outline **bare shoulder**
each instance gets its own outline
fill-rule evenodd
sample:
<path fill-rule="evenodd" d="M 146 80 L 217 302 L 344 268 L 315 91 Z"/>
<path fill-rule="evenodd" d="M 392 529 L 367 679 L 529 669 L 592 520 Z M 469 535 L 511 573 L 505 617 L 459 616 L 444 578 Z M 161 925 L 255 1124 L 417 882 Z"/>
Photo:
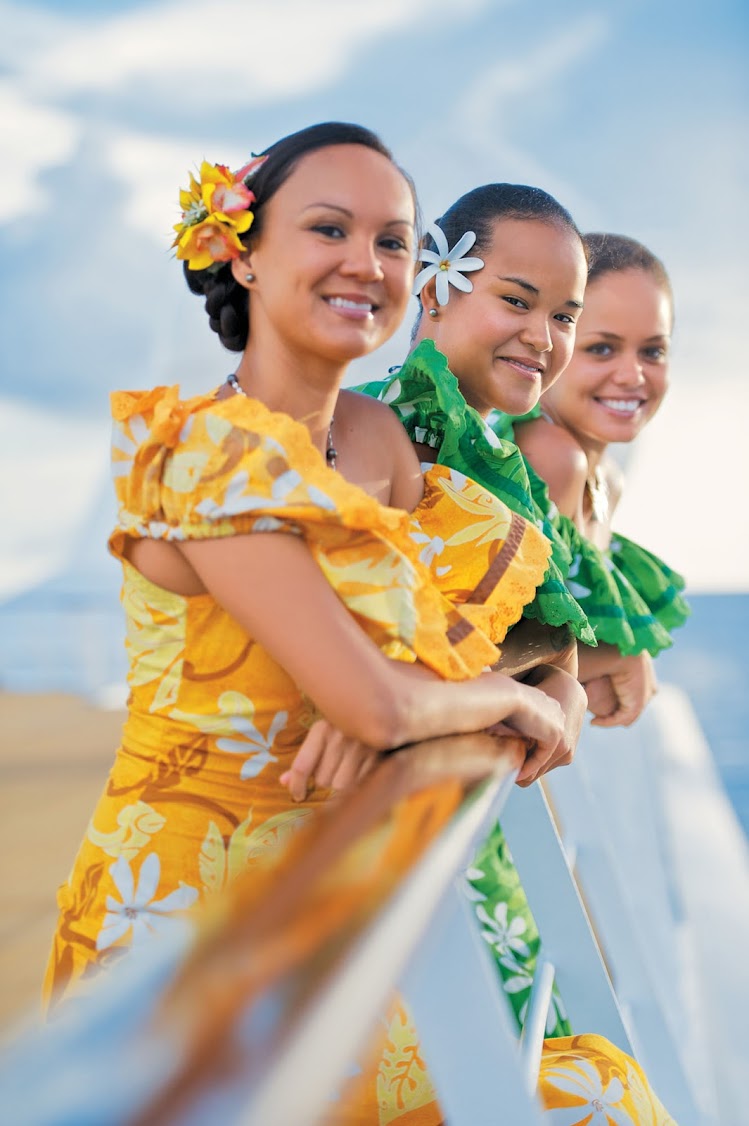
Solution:
<path fill-rule="evenodd" d="M 585 453 L 572 434 L 562 427 L 541 418 L 516 425 L 515 434 L 517 444 L 535 470 L 547 483 L 550 495 L 561 512 L 574 520 L 578 517 L 588 473 L 588 462 Z"/>
<path fill-rule="evenodd" d="M 370 481 L 380 483 L 370 491 L 384 503 L 411 511 L 418 503 L 423 492 L 423 481 L 418 457 L 400 420 L 390 407 L 361 393 L 345 389 L 341 391 L 336 412 L 336 425 L 340 418 L 363 476 Z"/>
<path fill-rule="evenodd" d="M 337 414 L 341 415 L 345 414 L 348 420 L 352 423 L 383 428 L 381 432 L 403 433 L 408 440 L 402 425 L 392 409 L 384 403 L 360 392 L 347 389 L 342 389 L 339 394 Z"/>

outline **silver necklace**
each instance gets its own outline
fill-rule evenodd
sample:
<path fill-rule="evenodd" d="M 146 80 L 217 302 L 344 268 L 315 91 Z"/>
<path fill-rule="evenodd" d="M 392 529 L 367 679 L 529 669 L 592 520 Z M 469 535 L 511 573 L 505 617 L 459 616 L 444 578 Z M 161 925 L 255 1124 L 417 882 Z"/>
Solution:
<path fill-rule="evenodd" d="M 327 442 L 325 454 L 326 461 L 329 467 L 334 471 L 336 470 L 338 453 L 333 444 L 333 427 L 335 419 L 333 415 L 330 420 L 328 431 Z M 240 383 L 235 373 L 230 373 L 227 377 L 227 382 L 234 392 L 243 396 L 248 397 L 246 392 Z"/>

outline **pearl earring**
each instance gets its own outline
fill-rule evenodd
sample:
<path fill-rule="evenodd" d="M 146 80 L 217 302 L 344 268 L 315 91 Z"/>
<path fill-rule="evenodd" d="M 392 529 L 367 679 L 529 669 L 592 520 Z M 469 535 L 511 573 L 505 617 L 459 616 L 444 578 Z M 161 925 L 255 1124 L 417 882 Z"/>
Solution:
<path fill-rule="evenodd" d="M 435 308 L 430 308 L 428 312 L 429 312 L 429 316 L 436 318 L 438 315 L 438 310 Z"/>
<path fill-rule="evenodd" d="M 255 275 L 252 273 L 247 273 L 245 277 L 245 279 L 247 283 L 251 283 L 255 281 Z"/>

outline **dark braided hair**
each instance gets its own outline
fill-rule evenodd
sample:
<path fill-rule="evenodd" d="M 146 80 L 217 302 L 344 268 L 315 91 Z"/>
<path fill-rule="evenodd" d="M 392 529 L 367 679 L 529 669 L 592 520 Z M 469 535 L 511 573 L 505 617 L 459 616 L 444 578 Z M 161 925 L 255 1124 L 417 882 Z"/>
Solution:
<path fill-rule="evenodd" d="M 316 150 L 335 145 L 356 144 L 376 151 L 392 162 L 404 176 L 411 190 L 418 218 L 418 207 L 414 185 L 410 178 L 395 162 L 392 154 L 375 133 L 359 125 L 339 122 L 331 122 L 313 125 L 289 135 L 274 143 L 260 154 L 268 157 L 253 176 L 250 186 L 256 198 L 253 205 L 254 217 L 251 229 L 239 238 L 247 247 L 263 228 L 264 207 L 290 175 L 301 157 Z M 249 335 L 249 303 L 247 290 L 234 280 L 230 262 L 200 270 L 192 270 L 185 261 L 183 267 L 187 283 L 191 292 L 204 297 L 211 329 L 218 334 L 223 345 L 230 351 L 243 352 Z"/>
<path fill-rule="evenodd" d="M 580 238 L 586 257 L 588 252 L 583 238 L 571 215 L 552 195 L 537 187 L 504 183 L 491 183 L 473 189 L 461 196 L 436 222 L 445 234 L 449 247 L 453 246 L 466 231 L 473 231 L 477 237 L 470 253 L 480 255 L 491 247 L 496 222 L 503 219 L 520 220 L 536 220 L 567 228 Z M 422 241 L 422 249 L 438 250 L 431 235 L 427 234 Z M 421 318 L 422 308 L 420 303 L 412 334 L 414 338 Z"/>
<path fill-rule="evenodd" d="M 630 270 L 640 270 L 650 274 L 658 285 L 666 292 L 673 308 L 673 294 L 670 279 L 663 262 L 641 243 L 634 239 L 626 236 L 609 233 L 595 232 L 585 234 L 582 239 L 588 251 L 589 262 L 588 285 L 606 273 Z"/>

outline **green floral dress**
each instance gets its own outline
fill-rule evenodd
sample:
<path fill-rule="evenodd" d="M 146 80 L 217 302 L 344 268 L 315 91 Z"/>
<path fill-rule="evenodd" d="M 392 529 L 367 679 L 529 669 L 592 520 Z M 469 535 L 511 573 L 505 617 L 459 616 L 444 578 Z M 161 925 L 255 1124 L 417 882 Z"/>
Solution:
<path fill-rule="evenodd" d="M 669 630 L 683 623 L 690 611 L 680 593 L 685 581 L 655 556 L 618 534 L 604 553 L 579 533 L 573 522 L 559 513 L 548 494 L 547 487 L 514 443 L 514 419 L 495 410 L 485 421 L 465 400 L 443 354 L 429 341 L 422 341 L 401 367 L 392 369 L 386 379 L 366 383 L 355 389 L 388 404 L 399 416 L 413 442 L 433 447 L 438 462 L 464 473 L 485 486 L 511 508 L 540 527 L 553 546 L 549 568 L 533 602 L 524 607 L 524 615 L 553 626 L 567 625 L 581 642 L 594 645 L 600 640 L 617 646 L 625 655 L 648 651 L 654 655 L 671 644 Z M 523 1025 L 541 940 L 500 825 L 496 825 L 478 852 L 468 876 L 470 894 L 482 935 L 489 945 L 516 1018 Z M 547 1024 L 547 1036 L 569 1035 L 570 1030 L 559 995 L 555 995 Z M 522 417 L 527 420 L 540 414 L 539 408 Z"/>
<path fill-rule="evenodd" d="M 583 609 L 598 641 L 614 645 L 623 655 L 635 655 L 647 650 L 653 657 L 673 644 L 670 631 L 684 624 L 691 611 L 682 594 L 686 581 L 654 554 L 618 533 L 613 533 L 609 547 L 602 551 L 580 533 L 572 520 L 560 514 L 549 496 L 546 484 L 526 461 L 526 467 L 532 492 L 537 505 L 552 521 L 556 532 L 567 548 L 572 560 L 566 578 L 567 586 Z M 537 406 L 524 416 L 509 416 L 495 410 L 487 421 L 487 425 L 500 440 L 513 444 L 515 423 L 541 418 L 541 407 Z"/>

